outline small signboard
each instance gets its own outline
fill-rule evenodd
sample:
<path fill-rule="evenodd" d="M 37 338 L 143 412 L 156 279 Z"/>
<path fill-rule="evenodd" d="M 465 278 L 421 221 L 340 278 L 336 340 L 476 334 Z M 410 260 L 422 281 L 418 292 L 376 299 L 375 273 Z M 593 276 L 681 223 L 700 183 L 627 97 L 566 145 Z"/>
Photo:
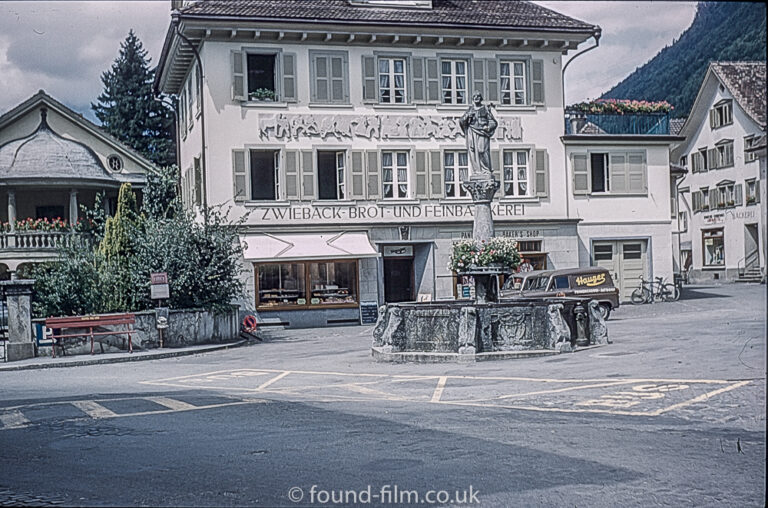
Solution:
<path fill-rule="evenodd" d="M 413 246 L 409 245 L 397 246 L 390 246 L 388 245 L 383 247 L 383 257 L 413 257 Z"/>
<path fill-rule="evenodd" d="M 366 302 L 360 302 L 360 320 L 361 324 L 375 324 L 378 318 L 378 302 L 374 301 L 370 301 Z"/>
<path fill-rule="evenodd" d="M 169 299 L 169 287 L 167 273 L 163 272 L 150 273 L 151 293 L 151 299 Z"/>

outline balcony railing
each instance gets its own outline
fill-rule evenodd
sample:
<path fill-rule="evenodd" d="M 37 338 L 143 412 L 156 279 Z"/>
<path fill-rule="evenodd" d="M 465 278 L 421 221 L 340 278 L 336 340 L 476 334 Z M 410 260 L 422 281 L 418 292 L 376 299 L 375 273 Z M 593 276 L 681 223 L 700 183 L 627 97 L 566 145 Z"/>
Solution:
<path fill-rule="evenodd" d="M 13 232 L 0 232 L 0 250 L 54 250 L 61 247 L 70 247 L 76 242 L 87 241 L 87 236 L 79 233 L 65 232 L 29 231 L 17 231 Z"/>
<path fill-rule="evenodd" d="M 614 135 L 670 135 L 669 113 L 627 113 L 623 114 L 609 113 L 590 113 L 566 110 L 565 117 L 565 134 L 576 134 L 599 135 L 603 134 Z"/>

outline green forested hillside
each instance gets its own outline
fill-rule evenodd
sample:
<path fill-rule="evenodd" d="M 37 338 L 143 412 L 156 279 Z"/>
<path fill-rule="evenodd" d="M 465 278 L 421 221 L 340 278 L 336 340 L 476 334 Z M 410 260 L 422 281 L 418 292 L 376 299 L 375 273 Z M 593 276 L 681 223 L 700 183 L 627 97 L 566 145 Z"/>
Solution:
<path fill-rule="evenodd" d="M 687 116 L 700 86 L 709 62 L 714 61 L 766 60 L 766 7 L 765 3 L 731 2 L 700 2 L 692 24 L 675 43 L 665 48 L 647 63 L 637 69 L 620 83 L 604 94 L 601 98 L 630 99 L 659 101 L 666 100 L 674 106 L 673 117 Z"/>

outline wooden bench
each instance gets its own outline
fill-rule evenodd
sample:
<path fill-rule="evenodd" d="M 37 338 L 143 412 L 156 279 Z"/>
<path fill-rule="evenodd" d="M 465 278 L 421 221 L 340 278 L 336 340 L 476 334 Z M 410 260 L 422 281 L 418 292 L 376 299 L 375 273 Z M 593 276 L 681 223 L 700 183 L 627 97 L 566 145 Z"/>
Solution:
<path fill-rule="evenodd" d="M 56 345 L 61 345 L 64 354 L 62 339 L 74 337 L 90 337 L 91 345 L 91 354 L 94 354 L 94 336 L 126 334 L 128 338 L 128 351 L 132 353 L 131 335 L 134 331 L 135 314 L 107 314 L 100 315 L 57 317 L 47 318 L 44 326 L 53 330 L 59 330 L 59 333 L 54 333 L 51 337 L 53 344 L 53 357 L 56 356 Z M 93 329 L 108 326 L 125 326 L 125 329 L 117 330 L 97 331 Z M 82 329 L 80 333 L 62 333 L 68 329 Z"/>

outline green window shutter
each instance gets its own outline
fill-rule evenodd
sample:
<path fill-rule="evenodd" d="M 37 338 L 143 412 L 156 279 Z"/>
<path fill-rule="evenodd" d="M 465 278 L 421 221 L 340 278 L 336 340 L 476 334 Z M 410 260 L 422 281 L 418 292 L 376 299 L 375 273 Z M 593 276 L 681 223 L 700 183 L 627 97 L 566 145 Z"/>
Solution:
<path fill-rule="evenodd" d="M 296 60 L 296 53 L 282 53 L 282 96 L 278 99 L 285 102 L 297 102 Z"/>
<path fill-rule="evenodd" d="M 234 193 L 234 197 L 235 201 L 243 201 L 248 199 L 247 188 L 247 173 L 245 155 L 245 150 L 236 150 L 232 150 L 233 171 Z"/>
<path fill-rule="evenodd" d="M 439 63 L 438 58 L 426 58 L 426 73 L 427 95 L 427 101 L 440 103 Z"/>
<path fill-rule="evenodd" d="M 285 177 L 286 199 L 289 200 L 297 200 L 300 198 L 299 189 L 299 183 L 298 164 L 299 152 L 296 150 L 285 150 Z"/>
<path fill-rule="evenodd" d="M 647 193 L 647 166 L 644 153 L 629 153 L 627 157 L 628 163 L 628 192 L 635 193 Z"/>
<path fill-rule="evenodd" d="M 348 103 L 349 99 L 347 91 L 346 80 L 346 73 L 347 63 L 346 56 L 338 55 L 334 55 L 329 58 L 330 76 L 330 102 L 337 103 Z"/>
<path fill-rule="evenodd" d="M 231 93 L 233 101 L 246 101 L 245 90 L 244 54 L 240 51 L 231 51 L 232 88 Z"/>
<path fill-rule="evenodd" d="M 549 162 L 547 150 L 543 149 L 537 149 L 535 152 L 535 183 L 534 187 L 535 195 L 539 197 L 548 197 L 549 177 L 549 171 L 548 162 Z"/>
<path fill-rule="evenodd" d="M 501 185 L 501 191 L 503 194 L 503 170 L 501 160 L 501 150 L 491 150 L 490 156 L 491 156 L 492 175 Z"/>
<path fill-rule="evenodd" d="M 434 199 L 440 199 L 444 197 L 443 176 L 442 154 L 440 150 L 430 151 L 430 185 L 431 197 Z"/>
<path fill-rule="evenodd" d="M 367 151 L 366 166 L 367 194 L 367 199 L 379 199 L 380 195 L 379 166 L 379 154 L 377 150 Z"/>
<path fill-rule="evenodd" d="M 369 56 L 363 55 L 362 60 L 363 86 L 363 103 L 378 103 L 378 86 L 376 58 L 373 56 Z"/>
<path fill-rule="evenodd" d="M 736 184 L 734 188 L 734 205 L 737 206 L 742 206 L 743 204 L 743 188 L 742 184 Z"/>
<path fill-rule="evenodd" d="M 707 156 L 708 168 L 711 170 L 717 169 L 719 167 L 717 149 L 713 148 L 707 150 Z"/>
<path fill-rule="evenodd" d="M 572 154 L 571 158 L 573 174 L 573 191 L 574 195 L 581 194 L 589 194 L 590 190 L 589 186 L 588 157 L 586 153 L 579 153 L 575 154 Z"/>
<path fill-rule="evenodd" d="M 531 65 L 531 76 L 532 98 L 532 104 L 544 104 L 545 97 L 544 94 L 544 77 L 543 60 L 532 60 Z"/>
<path fill-rule="evenodd" d="M 365 184 L 364 157 L 365 152 L 360 150 L 353 150 L 351 153 L 351 184 L 352 182 L 350 197 L 352 199 L 365 199 L 365 194 L 364 190 Z"/>
<path fill-rule="evenodd" d="M 314 154 L 312 150 L 301 150 L 301 169 L 302 191 L 302 200 L 312 200 L 316 199 L 315 186 Z"/>
<path fill-rule="evenodd" d="M 411 94 L 412 102 L 417 103 L 424 103 L 426 100 L 426 93 L 425 89 L 426 81 L 425 77 L 424 58 L 418 57 L 412 59 L 412 92 Z"/>
<path fill-rule="evenodd" d="M 470 61 L 472 68 L 472 80 L 473 87 L 469 94 L 472 95 L 478 90 L 482 95 L 484 100 L 488 100 L 485 88 L 486 77 L 485 76 L 485 61 L 482 59 L 474 59 Z"/>
<path fill-rule="evenodd" d="M 329 102 L 330 92 L 330 81 L 329 60 L 327 56 L 323 55 L 312 55 L 312 95 L 311 100 L 315 103 L 325 103 Z"/>
<path fill-rule="evenodd" d="M 427 156 L 427 152 L 418 150 L 415 153 L 415 184 L 416 198 L 420 199 L 424 199 L 428 197 L 427 187 L 428 179 Z"/>
<path fill-rule="evenodd" d="M 610 183 L 610 193 L 625 193 L 629 191 L 628 179 L 627 156 L 626 154 L 609 154 L 609 161 Z"/>
<path fill-rule="evenodd" d="M 498 76 L 498 63 L 496 59 L 485 59 L 486 69 L 486 74 L 487 94 L 486 101 L 496 103 L 499 101 Z"/>

